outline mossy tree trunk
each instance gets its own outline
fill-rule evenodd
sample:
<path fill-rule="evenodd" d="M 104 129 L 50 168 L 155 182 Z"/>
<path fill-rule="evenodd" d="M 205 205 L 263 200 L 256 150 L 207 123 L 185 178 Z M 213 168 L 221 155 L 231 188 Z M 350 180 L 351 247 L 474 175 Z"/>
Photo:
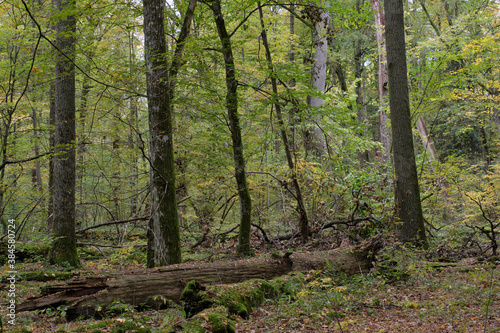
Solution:
<path fill-rule="evenodd" d="M 172 62 L 169 66 L 166 56 L 166 44 L 164 24 L 164 12 L 165 2 L 161 0 L 143 0 L 144 28 L 147 74 L 147 85 L 150 140 L 150 161 L 152 213 L 148 230 L 148 250 L 147 263 L 148 267 L 162 266 L 181 262 L 181 249 L 175 179 L 175 166 L 173 144 L 172 118 L 173 114 L 173 101 L 177 74 L 181 65 L 181 59 L 197 1 L 191 0 L 178 38 Z"/>
<path fill-rule="evenodd" d="M 238 96 L 237 89 L 238 85 L 232 48 L 229 34 L 228 34 L 221 10 L 220 0 L 213 0 L 210 5 L 213 12 L 217 29 L 222 46 L 222 52 L 224 57 L 226 76 L 226 84 L 227 88 L 226 101 L 226 107 L 228 114 L 229 123 L 232 139 L 233 155 L 235 167 L 235 176 L 237 184 L 240 206 L 240 223 L 239 236 L 238 253 L 245 255 L 251 254 L 250 241 L 251 215 L 251 199 L 246 178 L 245 167 L 245 161 L 243 151 L 243 147 L 240 124 L 238 112 Z"/>
<path fill-rule="evenodd" d="M 198 264 L 188 263 L 133 272 L 128 274 L 118 273 L 108 276 L 77 277 L 67 282 L 50 285 L 45 288 L 42 296 L 30 298 L 18 306 L 17 311 L 28 311 L 50 307 L 56 307 L 64 304 L 69 305 L 67 311 L 69 316 L 92 316 L 104 311 L 117 300 L 124 303 L 136 306 L 145 305 L 157 305 L 167 299 L 178 302 L 182 292 L 187 283 L 194 280 L 204 285 L 212 285 L 233 284 L 256 278 L 268 280 L 284 275 L 292 271 L 306 272 L 312 270 L 319 270 L 327 268 L 332 272 L 343 272 L 347 274 L 354 274 L 368 271 L 377 253 L 382 248 L 382 237 L 377 237 L 354 248 L 319 252 L 294 253 L 278 259 L 264 258 L 255 258 L 232 261 L 223 261 Z"/>
<path fill-rule="evenodd" d="M 53 245 L 49 260 L 55 264 L 68 264 L 74 267 L 80 266 L 76 247 L 75 224 L 75 187 L 76 183 L 75 148 L 76 133 L 75 118 L 76 107 L 75 102 L 75 67 L 74 63 L 76 38 L 76 22 L 75 11 L 76 5 L 74 0 L 57 0 L 56 3 L 58 12 L 63 12 L 56 25 L 57 34 L 56 43 L 60 51 L 56 56 L 55 103 L 54 168 L 54 178 L 52 231 Z"/>

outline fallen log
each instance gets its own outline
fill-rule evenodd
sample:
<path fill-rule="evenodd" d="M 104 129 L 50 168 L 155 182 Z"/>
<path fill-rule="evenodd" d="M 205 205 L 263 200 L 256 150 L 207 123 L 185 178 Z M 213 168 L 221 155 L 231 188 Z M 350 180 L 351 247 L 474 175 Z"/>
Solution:
<path fill-rule="evenodd" d="M 18 306 L 17 311 L 30 311 L 49 307 L 56 308 L 61 305 L 67 306 L 66 314 L 70 317 L 91 316 L 102 315 L 115 301 L 136 306 L 146 306 L 154 304 L 158 297 L 178 302 L 183 289 L 189 281 L 195 280 L 204 285 L 232 284 L 256 278 L 268 280 L 295 271 L 322 270 L 327 265 L 330 270 L 352 274 L 367 271 L 371 266 L 375 255 L 382 246 L 381 238 L 375 238 L 354 248 L 348 249 L 337 249 L 330 251 L 287 254 L 280 259 L 262 258 L 256 258 L 200 264 L 187 263 L 123 274 L 118 273 L 105 276 L 76 277 L 65 283 L 57 283 L 44 288 L 41 296 L 29 298 Z"/>

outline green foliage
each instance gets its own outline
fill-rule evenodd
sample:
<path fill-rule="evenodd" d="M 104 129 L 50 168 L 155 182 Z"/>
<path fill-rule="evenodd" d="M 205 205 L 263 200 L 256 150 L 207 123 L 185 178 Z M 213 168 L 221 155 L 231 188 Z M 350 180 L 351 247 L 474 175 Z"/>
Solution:
<path fill-rule="evenodd" d="M 129 304 L 125 303 L 118 299 L 117 299 L 113 301 L 113 302 L 110 306 L 105 309 L 104 310 L 104 314 L 107 316 L 126 315 L 135 313 L 136 311 L 135 307 Z"/>

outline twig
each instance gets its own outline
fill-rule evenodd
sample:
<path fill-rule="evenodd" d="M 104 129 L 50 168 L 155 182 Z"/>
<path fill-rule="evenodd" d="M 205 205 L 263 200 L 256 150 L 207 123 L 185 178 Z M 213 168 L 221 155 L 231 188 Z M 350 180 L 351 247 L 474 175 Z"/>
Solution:
<path fill-rule="evenodd" d="M 89 230 L 101 227 L 112 225 L 121 224 L 139 221 L 145 220 L 149 220 L 150 218 L 149 216 L 145 216 L 143 217 L 139 217 L 123 220 L 119 220 L 98 224 L 91 226 L 75 231 L 75 233 L 82 233 Z"/>

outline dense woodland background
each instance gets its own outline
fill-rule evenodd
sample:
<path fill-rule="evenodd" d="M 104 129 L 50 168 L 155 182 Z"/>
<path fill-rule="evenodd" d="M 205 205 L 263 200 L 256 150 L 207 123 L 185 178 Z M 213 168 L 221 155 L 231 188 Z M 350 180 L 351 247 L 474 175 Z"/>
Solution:
<path fill-rule="evenodd" d="M 222 1 L 221 8 L 233 53 L 237 86 L 237 103 L 248 189 L 251 199 L 252 247 L 262 243 L 257 237 L 269 237 L 271 243 L 292 238 L 299 233 L 302 214 L 307 214 L 310 235 L 323 235 L 334 247 L 347 237 L 355 242 L 396 228 L 392 154 L 386 138 L 391 128 L 387 95 L 387 81 L 383 82 L 384 46 L 378 1 L 346 0 L 341 2 L 305 1 Z M 52 172 L 54 123 L 51 119 L 56 59 L 62 55 L 54 46 L 57 38 L 75 38 L 74 60 L 76 80 L 76 139 L 69 148 L 75 150 L 75 228 L 79 243 L 122 245 L 127 239 L 144 246 L 152 213 L 150 140 L 142 4 L 136 1 L 77 1 L 73 7 L 59 12 L 50 1 L 8 1 L 0 2 L 0 204 L 2 235 L 6 233 L 8 219 L 16 219 L 16 240 L 33 244 L 50 244 L 53 208 L 52 179 L 61 176 Z M 449 244 L 487 254 L 496 254 L 500 182 L 498 171 L 500 124 L 498 105 L 499 89 L 500 22 L 497 1 L 420 0 L 404 2 L 409 91 L 416 162 L 425 225 L 431 245 Z M 180 237 L 183 251 L 202 246 L 213 248 L 235 240 L 240 222 L 240 206 L 236 179 L 231 124 L 226 107 L 226 71 L 222 48 L 214 17 L 214 1 L 199 2 L 196 8 L 181 58 L 174 57 L 188 5 L 188 1 L 168 1 L 165 8 L 166 63 L 179 62 L 173 101 L 173 144 Z M 54 26 L 70 17 L 76 19 L 76 32 L 57 37 Z M 324 88 L 317 84 L 319 51 L 325 54 Z M 85 229 L 102 223 L 122 221 L 105 227 Z M 298 205 L 298 188 L 304 203 Z"/>

